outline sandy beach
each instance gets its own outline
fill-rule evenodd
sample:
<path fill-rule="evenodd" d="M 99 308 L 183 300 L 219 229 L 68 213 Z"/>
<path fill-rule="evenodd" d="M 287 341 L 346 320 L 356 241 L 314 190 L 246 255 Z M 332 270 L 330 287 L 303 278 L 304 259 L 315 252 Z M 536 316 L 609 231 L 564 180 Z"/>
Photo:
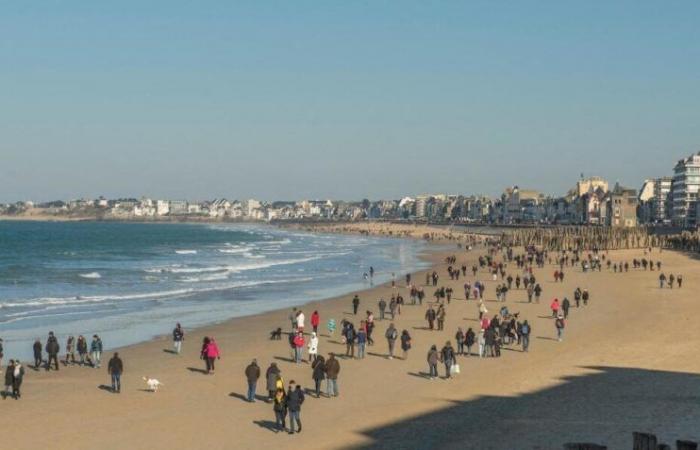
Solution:
<path fill-rule="evenodd" d="M 293 379 L 306 388 L 313 387 L 310 365 L 291 363 L 287 340 L 269 341 L 269 332 L 278 327 L 289 330 L 288 309 L 233 320 L 196 330 L 187 329 L 186 318 L 181 319 L 187 333 L 182 355 L 171 354 L 170 330 L 163 330 L 163 337 L 119 350 L 125 364 L 121 394 L 115 395 L 100 387 L 110 384 L 105 365 L 113 350 L 105 351 L 102 369 L 61 367 L 60 373 L 28 370 L 21 400 L 0 400 L 6 425 L 3 440 L 14 448 L 133 449 L 207 448 L 218 449 L 284 448 L 291 446 L 308 449 L 365 448 L 559 449 L 567 442 L 598 442 L 612 449 L 630 448 L 632 431 L 654 432 L 667 443 L 680 438 L 700 440 L 700 380 L 697 353 L 700 341 L 694 321 L 700 311 L 695 293 L 700 282 L 700 264 L 695 257 L 668 251 L 652 256 L 663 261 L 663 273 L 684 274 L 683 289 L 658 289 L 658 271 L 583 273 L 580 268 L 567 268 L 564 283 L 553 282 L 554 265 L 534 271 L 544 289 L 541 304 L 527 303 L 525 290 L 511 290 L 506 305 L 533 325 L 530 353 L 522 353 L 517 345 L 504 349 L 502 358 L 457 357 L 462 373 L 452 380 L 428 380 L 426 354 L 432 343 L 439 347 L 454 337 L 457 327 L 478 329 L 476 300 L 465 301 L 462 286 L 465 280 L 449 281 L 444 256 L 457 255 L 457 266 L 471 266 L 484 249 L 480 247 L 466 253 L 451 242 L 451 249 L 434 247 L 427 256 L 440 276 L 440 285 L 451 286 L 456 294 L 447 309 L 445 332 L 426 330 L 425 307 L 405 305 L 394 321 L 399 330 L 408 329 L 414 343 L 407 360 L 388 360 L 384 332 L 390 321 L 378 322 L 374 335 L 376 342 L 364 360 L 340 359 L 339 398 L 307 398 L 302 409 L 303 432 L 292 436 L 272 431 L 274 416 L 271 405 L 262 401 L 247 404 L 244 368 L 256 357 L 263 373 L 272 361 L 277 363 L 286 382 Z M 314 309 L 321 314 L 320 354 L 345 353 L 338 332 L 330 339 L 324 326 L 328 318 L 358 322 L 363 316 L 352 316 L 351 294 L 302 306 L 308 320 Z M 589 306 L 571 310 L 563 342 L 558 342 L 548 306 L 552 298 L 572 297 L 575 287 L 587 288 L 592 295 Z M 398 291 L 409 301 L 403 274 L 397 274 L 397 288 L 381 285 L 360 293 L 360 311 L 377 310 L 376 301 Z M 199 350 L 203 336 L 216 336 L 222 353 L 215 375 L 204 375 Z M 475 277 L 487 284 L 486 304 L 491 316 L 503 305 L 495 301 L 494 283 L 484 270 Z M 641 249 L 609 252 L 612 261 L 644 257 Z M 156 377 L 165 385 L 157 394 L 147 392 L 142 376 Z M 424 270 L 414 275 L 416 283 L 425 283 Z M 426 301 L 431 301 L 434 288 L 425 287 Z M 258 395 L 266 395 L 262 377 L 258 384 Z M 518 271 L 513 263 L 506 271 L 514 276 Z M 470 272 L 465 279 L 474 283 Z"/>

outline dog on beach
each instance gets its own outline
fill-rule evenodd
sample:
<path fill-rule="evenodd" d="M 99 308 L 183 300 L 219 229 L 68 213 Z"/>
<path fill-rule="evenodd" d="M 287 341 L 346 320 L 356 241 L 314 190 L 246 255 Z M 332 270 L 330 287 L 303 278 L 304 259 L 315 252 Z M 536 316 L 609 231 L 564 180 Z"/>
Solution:
<path fill-rule="evenodd" d="M 158 380 L 147 377 L 142 377 L 142 378 L 146 383 L 148 387 L 148 390 L 152 392 L 157 392 L 159 388 L 164 385 Z"/>
<path fill-rule="evenodd" d="M 270 340 L 281 340 L 282 334 L 282 328 L 277 328 L 277 329 L 271 332 L 270 335 Z"/>

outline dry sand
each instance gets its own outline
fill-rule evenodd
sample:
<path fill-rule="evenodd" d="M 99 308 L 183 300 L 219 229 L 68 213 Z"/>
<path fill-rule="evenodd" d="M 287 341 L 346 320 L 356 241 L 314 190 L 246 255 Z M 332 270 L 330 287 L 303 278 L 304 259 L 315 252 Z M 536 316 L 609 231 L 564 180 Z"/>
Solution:
<path fill-rule="evenodd" d="M 507 306 L 533 324 L 531 350 L 526 355 L 515 348 L 504 350 L 501 358 L 458 357 L 463 373 L 451 381 L 426 379 L 426 354 L 430 345 L 453 341 L 457 326 L 477 328 L 477 302 L 463 300 L 463 279 L 449 283 L 443 256 L 454 252 L 469 268 L 482 249 L 470 253 L 436 250 L 429 255 L 444 284 L 453 286 L 456 295 L 447 311 L 446 332 L 425 331 L 425 307 L 405 305 L 395 324 L 411 333 L 414 345 L 407 360 L 386 360 L 387 345 L 383 337 L 388 321 L 378 323 L 374 335 L 377 342 L 364 360 L 341 359 L 340 397 L 315 399 L 308 396 L 302 410 L 303 432 L 297 435 L 277 434 L 268 428 L 275 421 L 271 405 L 261 401 L 252 405 L 242 400 L 247 390 L 243 370 L 253 357 L 258 359 L 263 373 L 272 360 L 278 363 L 287 382 L 291 379 L 311 388 L 311 367 L 289 363 L 290 352 L 286 341 L 268 341 L 268 333 L 279 326 L 288 328 L 288 309 L 229 321 L 221 324 L 187 332 L 183 356 L 170 355 L 170 336 L 121 349 L 125 367 L 121 395 L 112 394 L 98 387 L 110 383 L 105 369 L 62 367 L 60 373 L 28 370 L 21 400 L 0 400 L 5 448 L 138 449 L 207 448 L 217 449 L 296 448 L 312 449 L 363 448 L 559 449 L 568 441 L 589 441 L 607 444 L 610 449 L 630 448 L 632 431 L 655 432 L 667 442 L 680 438 L 700 440 L 700 376 L 697 287 L 700 283 L 699 261 L 679 253 L 665 252 L 660 255 L 664 271 L 684 274 L 684 289 L 658 290 L 657 271 L 583 273 L 578 269 L 567 269 L 565 283 L 552 282 L 553 265 L 534 272 L 544 289 L 541 304 L 527 304 L 525 290 L 509 292 Z M 589 289 L 592 298 L 589 306 L 571 311 L 564 342 L 556 342 L 553 321 L 548 318 L 550 299 L 571 295 L 576 286 Z M 308 321 L 314 308 L 321 313 L 323 335 L 327 318 L 360 320 L 349 314 L 351 294 L 303 306 Z M 223 353 L 214 376 L 202 375 L 203 362 L 197 358 L 203 335 L 215 336 Z M 376 300 L 390 295 L 393 288 L 385 285 L 360 293 L 361 310 L 376 309 Z M 486 282 L 489 313 L 495 314 L 501 305 L 494 300 L 494 285 L 484 271 L 476 276 Z M 156 394 L 145 392 L 144 375 L 158 378 L 166 386 Z M 322 336 L 319 352 L 344 352 L 344 347 Z M 613 261 L 643 256 L 641 250 L 610 252 Z M 402 275 L 398 289 L 409 301 Z M 413 279 L 422 284 L 426 273 L 421 271 Z M 261 378 L 257 393 L 264 395 L 265 383 Z M 102 357 L 105 367 L 111 350 Z M 433 288 L 425 288 L 429 300 Z M 507 272 L 517 274 L 514 264 Z"/>

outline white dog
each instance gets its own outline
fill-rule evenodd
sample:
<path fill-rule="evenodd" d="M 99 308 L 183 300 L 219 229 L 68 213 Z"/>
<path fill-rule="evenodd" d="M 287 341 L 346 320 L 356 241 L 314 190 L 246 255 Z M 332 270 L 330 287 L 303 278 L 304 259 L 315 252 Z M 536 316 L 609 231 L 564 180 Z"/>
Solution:
<path fill-rule="evenodd" d="M 153 392 L 157 392 L 159 388 L 164 385 L 159 380 L 146 377 L 143 377 L 143 379 L 146 383 L 148 387 L 149 390 Z"/>

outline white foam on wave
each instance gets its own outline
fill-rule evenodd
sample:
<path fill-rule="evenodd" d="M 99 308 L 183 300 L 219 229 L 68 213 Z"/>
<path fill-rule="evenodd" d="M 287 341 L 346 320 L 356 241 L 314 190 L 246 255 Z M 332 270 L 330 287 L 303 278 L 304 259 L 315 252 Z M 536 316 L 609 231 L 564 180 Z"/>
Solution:
<path fill-rule="evenodd" d="M 250 270 L 254 270 L 267 268 L 280 265 L 288 265 L 311 261 L 320 259 L 324 256 L 318 256 L 283 260 L 274 260 L 266 262 L 232 265 L 223 265 L 200 267 L 185 267 L 178 265 L 159 268 L 144 269 L 149 273 L 163 273 L 190 274 L 216 272 L 240 272 Z"/>
<path fill-rule="evenodd" d="M 182 255 L 197 254 L 197 250 L 175 250 L 175 253 L 178 254 Z"/>
<path fill-rule="evenodd" d="M 217 273 L 210 275 L 197 276 L 183 277 L 178 280 L 179 281 L 189 283 L 205 282 L 214 281 L 218 281 L 225 280 L 229 278 L 230 272 L 225 272 L 221 273 Z"/>
<path fill-rule="evenodd" d="M 263 259 L 267 257 L 265 255 L 255 254 L 254 254 L 250 252 L 246 252 L 242 255 L 246 257 L 246 258 L 255 259 Z"/>
<path fill-rule="evenodd" d="M 101 278 L 101 274 L 98 272 L 89 272 L 91 273 L 79 274 L 80 277 L 88 279 L 99 279 Z"/>
<path fill-rule="evenodd" d="M 17 300 L 4 303 L 0 302 L 0 309 L 15 308 L 27 308 L 32 307 L 45 308 L 49 306 L 68 307 L 74 305 L 93 303 L 100 303 L 116 301 L 141 300 L 160 300 L 174 299 L 201 293 L 272 284 L 301 282 L 314 280 L 311 276 L 303 278 L 297 278 L 274 280 L 246 281 L 240 281 L 202 288 L 192 288 L 153 292 L 122 295 L 59 297 L 43 297 L 28 299 L 25 301 Z"/>
<path fill-rule="evenodd" d="M 219 249 L 217 250 L 221 253 L 231 254 L 235 254 L 246 253 L 253 249 L 252 247 L 243 247 L 239 248 L 231 248 Z"/>

